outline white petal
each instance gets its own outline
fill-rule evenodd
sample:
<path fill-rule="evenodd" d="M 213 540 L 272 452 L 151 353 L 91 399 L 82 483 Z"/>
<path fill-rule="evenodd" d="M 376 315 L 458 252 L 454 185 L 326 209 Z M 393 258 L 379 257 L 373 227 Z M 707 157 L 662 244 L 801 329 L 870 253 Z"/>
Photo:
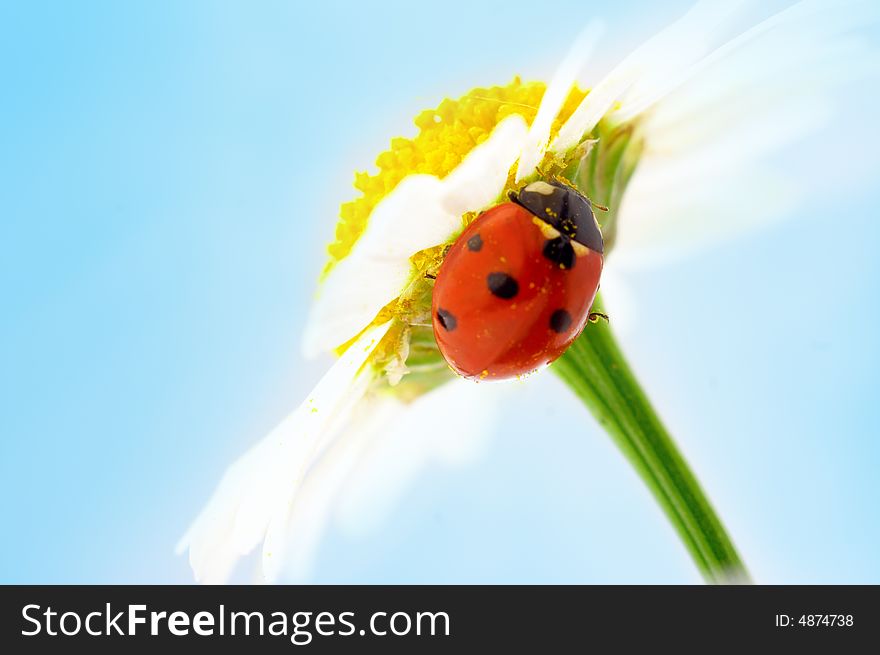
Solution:
<path fill-rule="evenodd" d="M 313 569 L 316 555 L 324 534 L 332 525 L 334 517 L 340 519 L 345 532 L 361 532 L 378 526 L 417 477 L 432 463 L 457 466 L 470 462 L 485 450 L 500 401 L 516 384 L 477 384 L 456 379 L 409 404 L 387 395 L 367 397 L 356 409 L 344 439 L 337 439 L 313 466 L 298 492 L 287 523 L 286 547 L 282 577 L 287 582 L 306 582 Z M 455 410 L 456 430 L 449 430 L 441 419 L 449 414 L 450 408 Z"/>
<path fill-rule="evenodd" d="M 456 379 L 416 400 L 401 413 L 396 423 L 377 435 L 371 447 L 358 462 L 357 467 L 347 476 L 345 485 L 341 488 L 336 506 L 340 528 L 349 535 L 363 535 L 381 525 L 410 486 L 432 466 L 461 467 L 480 457 L 487 449 L 500 406 L 506 397 L 524 384 L 519 382 L 476 384 L 465 380 Z"/>
<path fill-rule="evenodd" d="M 294 502 L 287 525 L 286 546 L 282 575 L 283 580 L 289 582 L 306 582 L 312 571 L 317 552 L 325 532 L 330 526 L 338 499 L 347 479 L 358 464 L 365 451 L 371 447 L 372 443 L 395 425 L 400 415 L 408 409 L 407 405 L 388 395 L 367 397 L 356 409 L 344 438 L 337 439 L 316 463 L 304 481 Z"/>
<path fill-rule="evenodd" d="M 511 167 L 516 162 L 528 133 L 528 126 L 523 117 L 517 114 L 512 114 L 500 122 L 495 128 L 489 138 L 471 151 L 459 165 L 443 180 L 446 194 L 444 202 L 445 208 L 460 218 L 465 212 L 482 210 L 497 200 L 503 190 Z M 442 242 L 442 239 L 434 241 L 433 245 Z"/>
<path fill-rule="evenodd" d="M 641 46 L 627 57 L 593 88 L 562 128 L 550 148 L 552 152 L 563 153 L 580 142 L 583 138 L 612 108 L 617 101 L 630 91 L 638 97 L 656 93 L 658 86 L 677 83 L 692 65 L 711 51 L 712 44 L 709 37 L 717 27 L 741 3 L 732 1 L 723 3 L 709 2 L 698 3 L 684 16 Z"/>
<path fill-rule="evenodd" d="M 604 32 L 605 26 L 603 22 L 595 20 L 590 23 L 576 40 L 569 53 L 558 68 L 543 97 L 537 114 L 530 128 L 517 165 L 516 182 L 532 174 L 543 159 L 549 140 L 552 124 L 562 107 L 576 80 L 579 71 L 592 54 L 598 41 Z"/>
<path fill-rule="evenodd" d="M 708 0 L 697 4 L 678 22 L 660 35 L 655 48 L 650 50 L 650 55 L 641 62 L 630 86 L 621 99 L 622 107 L 614 112 L 617 119 L 622 121 L 639 114 L 691 77 L 719 46 L 728 42 L 730 29 L 737 30 L 736 14 L 749 2 Z"/>
<path fill-rule="evenodd" d="M 411 269 L 409 259 L 414 253 L 444 242 L 461 227 L 461 214 L 482 209 L 497 198 L 501 192 L 509 171 L 520 151 L 528 127 L 522 117 L 513 115 L 501 122 L 484 142 L 472 150 L 457 168 L 442 180 L 430 175 L 412 175 L 405 178 L 374 208 L 365 231 L 347 257 L 336 265 L 324 282 L 311 312 L 304 337 L 304 350 L 308 357 L 332 349 L 352 338 L 371 322 L 384 306 L 398 296 L 409 280 Z"/>
<path fill-rule="evenodd" d="M 335 519 L 340 519 L 345 532 L 363 532 L 379 525 L 418 476 L 430 465 L 461 466 L 479 456 L 487 445 L 500 400 L 517 384 L 477 384 L 456 379 L 409 404 L 388 395 L 369 395 L 356 409 L 344 438 L 337 439 L 313 465 L 297 494 L 288 519 L 282 579 L 288 582 L 305 582 L 309 579 L 321 541 Z M 448 415 L 450 408 L 455 408 L 456 430 L 447 429 L 442 418 Z"/>
<path fill-rule="evenodd" d="M 353 512 L 357 515 L 357 531 L 377 526 L 416 478 L 431 464 L 461 465 L 473 460 L 485 449 L 501 397 L 514 385 L 501 384 L 481 385 L 456 379 L 409 404 L 387 395 L 371 395 L 358 405 L 351 417 L 350 427 L 334 441 L 314 464 L 296 495 L 286 526 L 284 561 L 281 577 L 288 582 L 306 582 L 313 569 L 317 552 L 326 531 L 331 527 L 334 516 L 342 515 L 347 532 L 353 527 L 348 515 Z M 446 428 L 443 418 L 453 413 L 456 418 L 456 430 Z"/>
<path fill-rule="evenodd" d="M 411 274 L 410 255 L 442 241 L 460 225 L 460 217 L 444 208 L 445 190 L 441 180 L 429 175 L 412 175 L 401 181 L 394 190 L 375 207 L 366 230 L 349 255 L 335 266 L 321 286 L 306 325 L 303 346 L 305 355 L 311 357 L 334 348 L 350 339 L 371 323 L 381 309 L 400 294 Z"/>
<path fill-rule="evenodd" d="M 191 564 L 197 582 L 220 583 L 228 579 L 237 560 L 270 536 L 283 530 L 294 496 L 309 467 L 363 395 L 371 378 L 362 366 L 390 326 L 390 322 L 368 331 L 339 358 L 296 411 L 229 468 L 205 508 L 178 544 L 178 553 L 189 547 Z M 264 546 L 264 572 L 268 580 L 274 580 L 283 551 Z"/>
<path fill-rule="evenodd" d="M 732 89 L 707 70 L 731 57 L 741 76 L 748 76 L 748 83 L 755 85 L 760 81 L 775 78 L 776 82 L 793 89 L 797 80 L 807 83 L 824 67 L 828 69 L 833 62 L 828 60 L 829 49 L 841 45 L 836 37 L 865 22 L 877 10 L 862 2 L 851 3 L 823 0 L 805 0 L 761 20 L 750 12 L 741 12 L 741 18 L 747 22 L 748 29 L 729 39 L 725 30 L 718 30 L 701 40 L 695 32 L 687 41 L 700 43 L 700 47 L 693 47 L 664 63 L 665 70 L 657 67 L 641 77 L 627 93 L 621 108 L 613 113 L 615 120 L 624 121 L 639 115 L 684 83 L 699 75 L 704 88 L 728 93 Z M 838 75 L 848 76 L 848 67 L 834 69 Z M 736 32 L 735 21 L 724 21 Z M 783 70 L 795 78 L 779 75 Z M 709 26 L 694 26 L 700 30 Z M 858 63 L 852 57 L 848 63 Z"/>
<path fill-rule="evenodd" d="M 844 104 L 836 89 L 855 80 L 880 73 L 879 54 L 852 33 L 867 20 L 866 11 L 841 11 L 837 3 L 804 2 L 761 23 L 736 41 L 736 47 L 722 49 L 701 66 L 699 75 L 658 103 L 642 121 L 647 146 L 621 205 L 618 238 L 612 258 L 615 265 L 630 268 L 647 266 L 792 215 L 799 202 L 817 188 L 839 189 L 868 174 L 870 163 L 851 156 L 847 161 L 845 181 L 833 181 L 833 169 L 821 164 L 834 159 L 829 150 L 833 144 L 858 139 L 843 128 L 831 139 L 819 138 L 820 131 L 835 114 L 835 104 Z M 792 143 L 802 143 L 799 161 L 790 161 L 784 169 L 771 166 L 770 156 Z M 852 153 L 869 147 L 854 142 Z"/>

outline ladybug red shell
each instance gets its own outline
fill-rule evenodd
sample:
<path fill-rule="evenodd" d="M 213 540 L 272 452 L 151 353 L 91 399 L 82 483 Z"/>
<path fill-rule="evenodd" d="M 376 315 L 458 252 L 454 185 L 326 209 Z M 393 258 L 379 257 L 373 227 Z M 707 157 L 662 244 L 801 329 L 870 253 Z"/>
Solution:
<path fill-rule="evenodd" d="M 452 245 L 437 274 L 432 299 L 433 331 L 442 354 L 451 367 L 462 376 L 475 379 L 502 379 L 526 374 L 555 360 L 567 349 L 585 327 L 599 284 L 603 263 L 603 239 L 589 200 L 575 189 L 561 183 L 538 181 L 511 195 L 511 200 L 481 213 Z"/>

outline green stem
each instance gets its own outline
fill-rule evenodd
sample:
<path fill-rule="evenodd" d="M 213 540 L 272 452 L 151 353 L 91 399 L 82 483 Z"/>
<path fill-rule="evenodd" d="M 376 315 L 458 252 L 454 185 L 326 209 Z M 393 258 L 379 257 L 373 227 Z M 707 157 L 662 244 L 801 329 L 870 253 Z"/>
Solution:
<path fill-rule="evenodd" d="M 694 475 L 645 395 L 618 346 L 609 325 L 603 321 L 588 325 L 583 334 L 552 367 L 584 403 L 630 461 L 653 494 L 679 534 L 704 577 L 708 583 L 749 582 L 749 576 L 731 540 Z M 597 298 L 592 310 L 602 312 L 602 301 Z"/>

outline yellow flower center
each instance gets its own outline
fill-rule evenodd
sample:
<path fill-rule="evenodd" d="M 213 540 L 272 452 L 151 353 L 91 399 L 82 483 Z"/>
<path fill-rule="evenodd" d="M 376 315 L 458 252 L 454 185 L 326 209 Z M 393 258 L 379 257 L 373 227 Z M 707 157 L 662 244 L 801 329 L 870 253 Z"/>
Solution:
<path fill-rule="evenodd" d="M 522 82 L 517 76 L 509 85 L 473 89 L 458 100 L 444 99 L 437 108 L 422 111 L 414 121 L 420 132 L 412 139 L 400 137 L 392 139 L 390 149 L 380 154 L 376 159 L 377 173 L 356 172 L 354 185 L 363 195 L 342 205 L 333 243 L 328 246 L 329 260 L 326 271 L 349 254 L 355 243 L 365 230 L 370 214 L 378 202 L 394 189 L 403 178 L 411 174 L 430 174 L 442 178 L 453 170 L 471 150 L 487 138 L 498 123 L 511 114 L 520 114 L 529 124 L 533 121 L 546 88 L 543 82 Z M 573 87 L 552 128 L 553 135 L 580 103 L 587 92 Z"/>

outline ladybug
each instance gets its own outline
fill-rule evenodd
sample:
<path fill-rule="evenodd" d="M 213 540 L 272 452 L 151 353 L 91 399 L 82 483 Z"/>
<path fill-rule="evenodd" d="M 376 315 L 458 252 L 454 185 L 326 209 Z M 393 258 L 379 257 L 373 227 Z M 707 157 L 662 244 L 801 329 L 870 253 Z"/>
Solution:
<path fill-rule="evenodd" d="M 570 186 L 556 181 L 537 181 L 510 195 L 510 201 L 495 206 L 479 215 L 452 245 L 437 273 L 432 297 L 433 333 L 443 357 L 460 376 L 473 379 L 502 379 L 523 375 L 554 361 L 573 343 L 588 321 L 603 267 L 604 242 L 589 199 Z"/>

